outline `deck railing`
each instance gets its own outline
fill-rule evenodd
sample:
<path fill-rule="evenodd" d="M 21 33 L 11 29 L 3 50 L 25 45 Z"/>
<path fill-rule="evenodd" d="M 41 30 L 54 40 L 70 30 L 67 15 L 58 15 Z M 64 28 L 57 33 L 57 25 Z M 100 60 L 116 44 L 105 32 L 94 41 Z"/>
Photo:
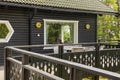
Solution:
<path fill-rule="evenodd" d="M 99 76 L 103 76 L 109 78 L 113 80 L 120 80 L 120 74 L 108 71 L 105 71 L 108 70 L 115 71 L 115 72 L 120 70 L 119 68 L 120 66 L 120 49 L 113 49 L 99 50 L 100 44 L 98 43 L 93 43 L 95 44 L 90 44 L 95 46 L 96 49 L 94 51 L 78 52 L 72 52 L 64 53 L 63 55 L 63 46 L 70 46 L 61 44 L 57 45 L 47 45 L 49 46 L 41 45 L 23 46 L 6 47 L 5 50 L 5 80 L 81 80 L 86 77 L 92 78 L 92 80 L 99 80 Z M 33 48 L 48 47 L 50 47 L 51 46 L 58 46 L 59 48 L 59 54 L 46 54 L 46 55 L 38 53 L 32 52 L 32 47 Z M 14 57 L 14 54 L 19 54 L 20 58 L 18 58 Z M 90 45 L 89 43 L 88 44 L 84 43 L 86 44 L 81 44 L 85 46 L 87 45 Z M 29 48 L 27 49 L 22 49 L 24 48 Z M 106 70 L 102 70 L 105 69 L 107 69 Z M 80 44 L 75 44 L 78 45 Z M 27 51 L 30 50 L 31 50 L 31 51 Z M 94 68 L 97 67 L 99 68 Z M 101 68 L 103 69 L 100 69 Z"/>
<path fill-rule="evenodd" d="M 41 70 L 35 68 L 29 65 L 29 55 L 33 56 L 32 55 L 28 53 L 24 53 L 25 51 L 22 52 L 18 50 L 18 52 L 21 52 L 22 55 L 22 61 L 19 61 L 13 58 L 12 59 L 11 52 L 13 50 L 17 51 L 17 49 L 13 48 L 6 48 L 5 53 L 5 80 L 65 80 L 61 78 L 51 74 L 47 72 L 45 72 Z M 35 75 L 36 74 L 38 75 Z"/>

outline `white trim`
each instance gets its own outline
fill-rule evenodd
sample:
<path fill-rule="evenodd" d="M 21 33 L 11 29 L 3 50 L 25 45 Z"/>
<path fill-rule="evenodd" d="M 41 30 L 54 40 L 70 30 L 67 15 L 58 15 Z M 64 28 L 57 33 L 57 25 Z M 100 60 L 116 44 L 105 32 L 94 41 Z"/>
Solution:
<path fill-rule="evenodd" d="M 5 24 L 9 31 L 9 32 L 5 38 L 3 39 L 0 38 L 0 43 L 5 43 L 9 42 L 9 41 L 12 36 L 14 32 L 14 31 L 10 23 L 8 22 L 10 21 L 4 20 L 0 20 L 0 24 L 1 23 Z"/>
<path fill-rule="evenodd" d="M 74 20 L 75 21 L 71 20 L 61 20 L 49 19 L 43 19 L 44 21 L 57 22 L 66 22 L 73 23 L 77 22 L 78 23 L 80 21 Z"/>
<path fill-rule="evenodd" d="M 47 20 L 49 22 L 63 22 L 74 23 L 74 43 L 78 43 L 78 25 L 79 21 L 75 20 L 74 21 L 72 20 L 59 20 L 47 19 L 43 19 L 44 21 L 44 43 L 46 46 L 46 24 Z"/>
<path fill-rule="evenodd" d="M 77 44 L 78 42 L 78 22 L 74 23 L 74 43 Z"/>
<path fill-rule="evenodd" d="M 46 46 L 46 20 L 44 20 L 44 43 Z"/>

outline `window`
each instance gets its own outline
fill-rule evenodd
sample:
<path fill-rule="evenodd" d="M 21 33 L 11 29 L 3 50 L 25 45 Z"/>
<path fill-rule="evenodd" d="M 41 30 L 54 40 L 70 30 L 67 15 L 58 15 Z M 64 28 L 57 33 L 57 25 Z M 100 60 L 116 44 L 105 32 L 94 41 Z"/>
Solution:
<path fill-rule="evenodd" d="M 44 19 L 44 44 L 53 44 L 62 43 L 60 42 L 65 43 L 78 43 L 78 21 L 74 21 L 62 20 L 54 20 Z"/>
<path fill-rule="evenodd" d="M 14 32 L 13 28 L 12 27 L 9 22 L 9 21 L 4 20 L 0 20 L 0 43 L 7 42 L 9 41 L 11 37 Z"/>

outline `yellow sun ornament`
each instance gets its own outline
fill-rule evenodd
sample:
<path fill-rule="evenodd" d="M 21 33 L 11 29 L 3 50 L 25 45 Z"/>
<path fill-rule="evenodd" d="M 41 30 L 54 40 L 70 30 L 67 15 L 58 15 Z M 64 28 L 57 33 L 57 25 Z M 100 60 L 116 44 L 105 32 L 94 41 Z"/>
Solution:
<path fill-rule="evenodd" d="M 90 24 L 86 24 L 85 27 L 88 31 L 91 27 Z"/>
<path fill-rule="evenodd" d="M 40 22 L 36 22 L 36 28 L 39 28 L 37 29 L 41 28 L 42 24 Z"/>

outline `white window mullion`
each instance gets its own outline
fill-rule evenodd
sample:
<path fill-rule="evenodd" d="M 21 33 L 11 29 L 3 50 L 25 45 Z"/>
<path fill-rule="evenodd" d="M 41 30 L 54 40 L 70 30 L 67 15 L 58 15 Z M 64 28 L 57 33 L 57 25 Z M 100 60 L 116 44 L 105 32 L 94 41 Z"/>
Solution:
<path fill-rule="evenodd" d="M 64 26 L 61 26 L 61 39 L 63 43 L 64 41 Z"/>
<path fill-rule="evenodd" d="M 47 40 L 46 39 L 47 36 L 45 35 L 47 34 L 46 31 L 46 26 L 47 28 L 46 24 L 46 20 L 44 20 L 44 43 L 46 46 L 47 41 L 46 43 Z"/>
<path fill-rule="evenodd" d="M 77 44 L 78 42 L 78 22 L 75 22 L 74 25 L 74 43 Z"/>

